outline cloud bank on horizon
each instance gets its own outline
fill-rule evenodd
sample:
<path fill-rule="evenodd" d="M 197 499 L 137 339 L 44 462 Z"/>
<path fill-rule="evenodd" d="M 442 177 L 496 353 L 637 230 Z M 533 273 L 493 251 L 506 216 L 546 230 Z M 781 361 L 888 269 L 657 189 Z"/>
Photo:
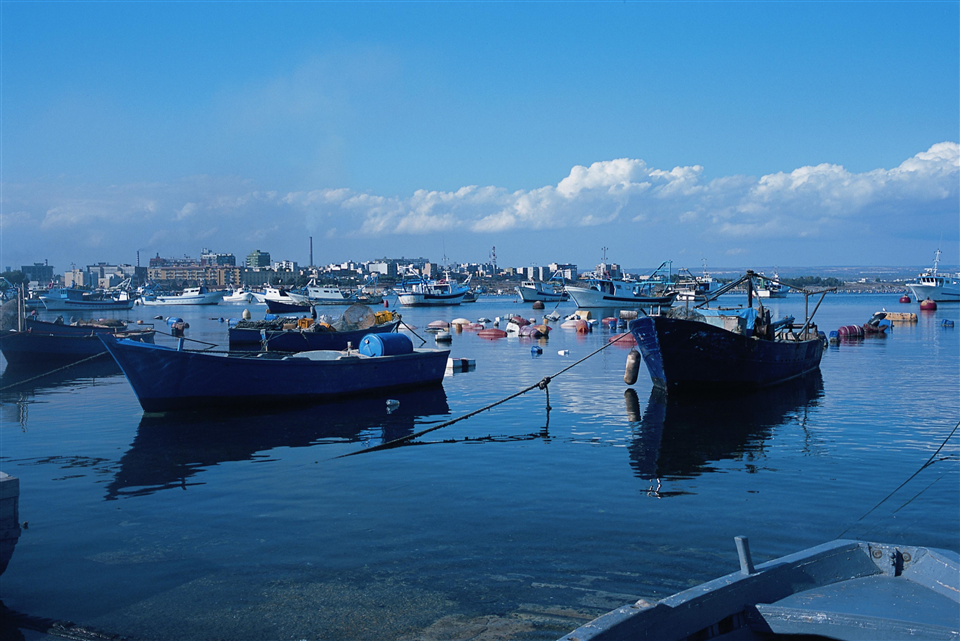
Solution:
<path fill-rule="evenodd" d="M 481 255 L 461 257 L 463 261 L 483 262 L 490 244 L 526 246 L 531 258 L 508 263 L 588 260 L 576 248 L 580 243 L 627 236 L 657 239 L 657 256 L 680 251 L 693 242 L 701 253 L 737 257 L 737 262 L 770 260 L 757 247 L 774 242 L 791 247 L 795 256 L 784 255 L 781 264 L 801 264 L 805 246 L 830 241 L 848 249 L 833 264 L 882 264 L 924 261 L 933 248 L 913 260 L 891 254 L 902 239 L 957 242 L 960 213 L 960 143 L 940 142 L 893 167 L 853 174 L 838 164 L 821 164 L 757 177 L 735 175 L 706 180 L 701 165 L 657 169 L 639 159 L 621 158 L 575 167 L 556 184 L 513 191 L 494 186 L 465 186 L 455 191 L 418 190 L 408 197 L 379 195 L 342 188 L 283 193 L 264 189 L 245 179 L 197 175 L 172 183 L 70 186 L 54 183 L 6 184 L 3 193 L 3 266 L 25 264 L 49 258 L 61 270 L 67 262 L 130 262 L 133 251 L 165 255 L 198 254 L 201 245 L 239 255 L 260 247 L 283 259 L 288 251 L 301 256 L 306 235 L 325 240 L 325 262 L 416 254 L 419 237 L 442 235 L 448 245 L 469 244 L 485 247 Z M 570 245 L 538 250 L 523 239 L 537 233 L 566 234 Z M 855 240 L 869 237 L 869 246 L 857 248 Z"/>

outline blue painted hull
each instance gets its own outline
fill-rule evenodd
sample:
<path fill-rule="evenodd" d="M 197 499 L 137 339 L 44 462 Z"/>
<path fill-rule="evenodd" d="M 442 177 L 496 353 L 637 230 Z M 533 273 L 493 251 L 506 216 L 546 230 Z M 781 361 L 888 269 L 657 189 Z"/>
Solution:
<path fill-rule="evenodd" d="M 800 635 L 805 639 L 888 640 L 917 639 L 956 640 L 960 605 L 960 556 L 955 551 L 907 545 L 845 540 L 836 540 L 752 567 L 749 550 L 741 558 L 741 570 L 691 588 L 654 603 L 643 601 L 613 610 L 565 636 L 559 641 L 660 641 L 707 638 L 749 640 L 793 638 L 782 635 Z"/>
<path fill-rule="evenodd" d="M 266 330 L 267 347 L 268 351 L 278 351 L 295 352 L 315 350 L 346 350 L 348 341 L 354 348 L 358 347 L 362 338 L 368 334 L 388 333 L 396 331 L 400 321 L 396 321 L 362 330 L 338 332 L 318 332 L 294 330 Z M 259 351 L 262 346 L 261 330 L 250 328 L 229 328 L 229 350 L 234 351 Z"/>
<path fill-rule="evenodd" d="M 301 305 L 268 300 L 266 303 L 267 307 L 267 312 L 273 314 L 293 313 L 306 312 L 310 312 L 312 306 L 308 305 Z"/>
<path fill-rule="evenodd" d="M 105 335 L 102 340 L 128 379 L 143 409 L 150 412 L 222 406 L 258 405 L 264 403 L 308 403 L 400 389 L 441 385 L 449 350 L 420 350 L 410 354 L 376 357 L 348 356 L 333 360 L 313 360 L 306 358 L 275 359 L 265 355 L 229 355 L 184 351 L 123 341 Z"/>
<path fill-rule="evenodd" d="M 699 391 L 707 389 L 742 391 L 776 385 L 818 370 L 823 351 L 823 343 L 819 340 L 798 341 L 758 340 L 701 322 L 658 316 L 636 319 L 629 326 L 655 386 L 668 391 Z"/>
<path fill-rule="evenodd" d="M 0 351 L 9 364 L 34 365 L 41 363 L 68 363 L 105 353 L 106 349 L 96 333 L 89 332 L 81 335 L 60 335 L 29 331 L 24 332 L 10 332 L 0 336 Z M 137 340 L 153 344 L 155 331 L 150 330 L 142 332 L 137 332 L 135 336 Z"/>

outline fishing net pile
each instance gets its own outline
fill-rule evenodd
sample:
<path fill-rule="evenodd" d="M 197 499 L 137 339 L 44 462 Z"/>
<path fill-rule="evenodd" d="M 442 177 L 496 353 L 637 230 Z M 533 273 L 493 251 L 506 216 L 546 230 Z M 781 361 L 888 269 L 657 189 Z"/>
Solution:
<path fill-rule="evenodd" d="M 302 318 L 293 316 L 272 318 L 268 320 L 239 320 L 235 327 L 242 329 L 277 330 L 289 329 L 291 326 L 298 327 L 304 331 L 351 331 L 367 329 L 377 324 L 377 315 L 369 306 L 362 304 L 354 304 L 347 308 L 341 316 L 335 319 L 322 314 L 309 327 L 305 327 L 301 324 Z"/>

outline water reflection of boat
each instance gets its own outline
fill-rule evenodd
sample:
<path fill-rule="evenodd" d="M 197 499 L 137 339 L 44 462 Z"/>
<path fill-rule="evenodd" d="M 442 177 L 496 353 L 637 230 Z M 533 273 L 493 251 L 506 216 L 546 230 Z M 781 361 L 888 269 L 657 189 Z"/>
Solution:
<path fill-rule="evenodd" d="M 318 446 L 327 443 L 369 441 L 374 445 L 412 434 L 418 421 L 426 417 L 449 414 L 445 391 L 439 387 L 416 391 L 349 400 L 293 410 L 259 414 L 228 412 L 222 410 L 143 416 L 131 447 L 121 458 L 116 475 L 107 488 L 106 499 L 150 494 L 165 489 L 197 484 L 194 477 L 208 468 L 226 462 L 253 460 L 257 453 L 281 447 L 289 448 Z"/>
<path fill-rule="evenodd" d="M 655 389 L 651 393 L 645 410 L 640 417 L 636 398 L 627 397 L 627 417 L 635 425 L 633 439 L 629 446 L 630 462 L 636 476 L 645 480 L 693 477 L 709 470 L 711 463 L 732 458 L 757 449 L 775 428 L 786 422 L 791 415 L 816 405 L 823 392 L 822 376 L 818 372 L 788 384 L 757 393 L 731 396 L 710 395 L 671 397 Z"/>
<path fill-rule="evenodd" d="M 4 394 L 14 394 L 33 393 L 66 385 L 75 382 L 89 379 L 91 381 L 101 378 L 122 376 L 122 372 L 116 362 L 104 352 L 102 356 L 85 362 L 51 370 L 50 365 L 43 363 L 36 364 L 24 363 L 8 364 L 0 377 L 0 387 Z"/>

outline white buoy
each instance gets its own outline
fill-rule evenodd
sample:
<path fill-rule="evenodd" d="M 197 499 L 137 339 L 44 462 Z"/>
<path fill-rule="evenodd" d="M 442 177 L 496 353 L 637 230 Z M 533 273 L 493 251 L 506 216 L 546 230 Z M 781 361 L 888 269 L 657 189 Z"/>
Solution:
<path fill-rule="evenodd" d="M 391 413 L 399 407 L 400 403 L 397 399 L 389 399 L 386 401 L 387 413 Z"/>
<path fill-rule="evenodd" d="M 570 351 L 568 350 L 559 350 L 558 353 L 561 356 L 565 356 L 569 355 Z"/>
<path fill-rule="evenodd" d="M 242 318 L 245 320 L 250 320 L 251 318 L 251 314 L 249 310 L 248 309 L 244 309 L 242 313 Z"/>

